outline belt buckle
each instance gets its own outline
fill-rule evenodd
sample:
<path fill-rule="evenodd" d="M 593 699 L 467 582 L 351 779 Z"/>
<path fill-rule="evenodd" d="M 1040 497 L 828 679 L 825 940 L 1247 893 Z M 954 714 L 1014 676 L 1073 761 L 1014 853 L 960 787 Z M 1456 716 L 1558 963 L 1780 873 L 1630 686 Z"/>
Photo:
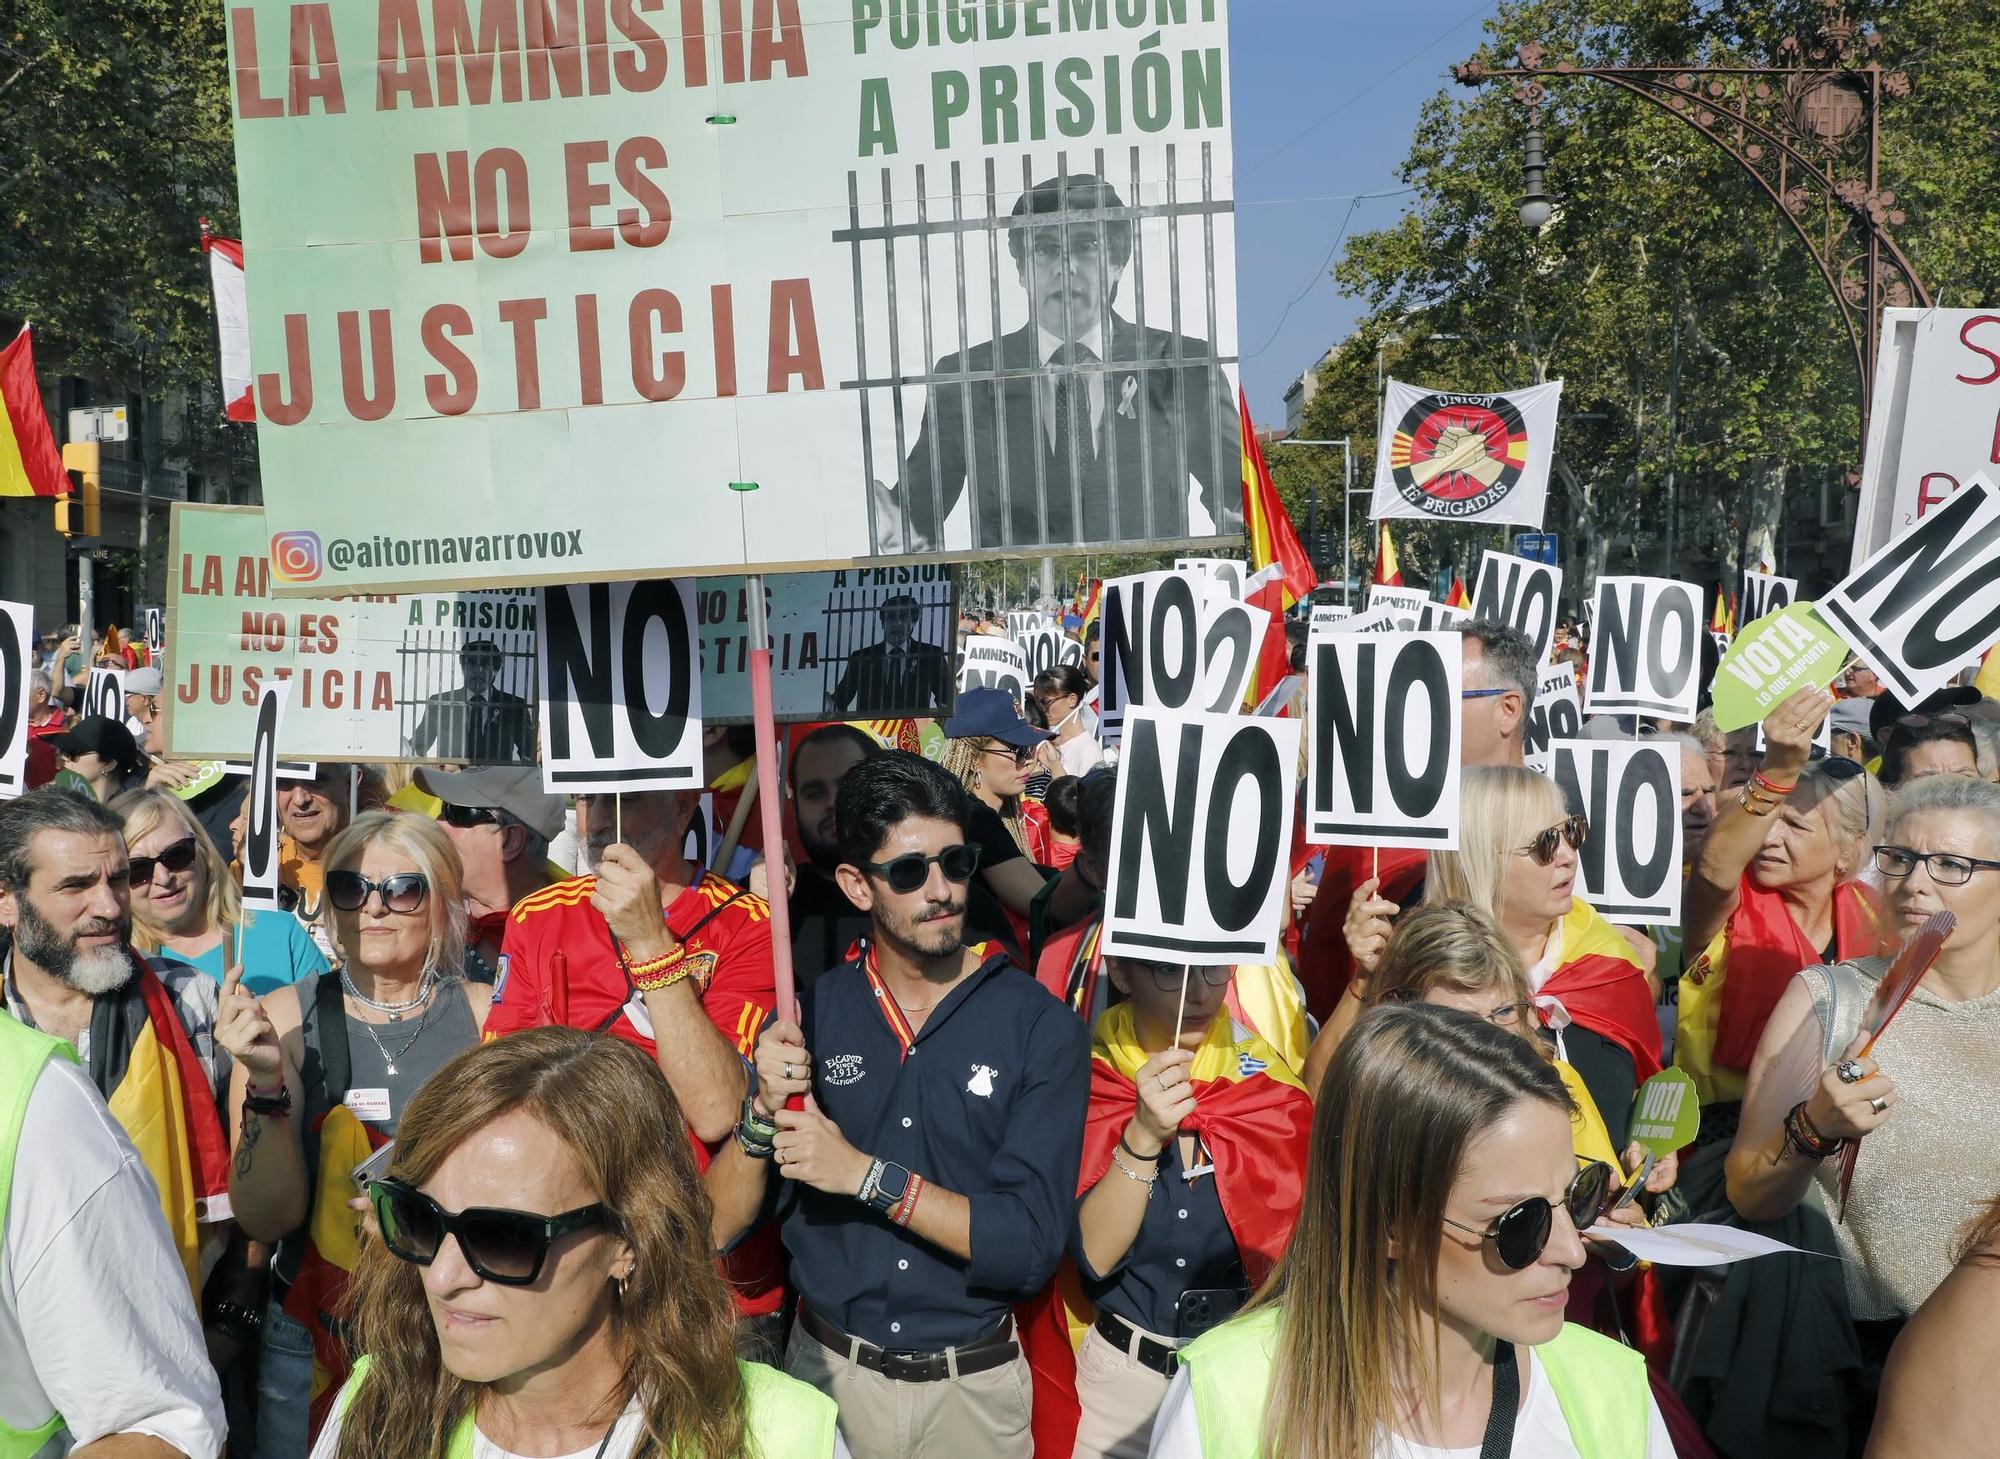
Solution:
<path fill-rule="evenodd" d="M 934 1381 L 942 1361 L 938 1355 L 909 1352 L 895 1352 L 884 1349 L 882 1355 L 882 1371 L 884 1376 L 896 1381 L 913 1382 Z"/>

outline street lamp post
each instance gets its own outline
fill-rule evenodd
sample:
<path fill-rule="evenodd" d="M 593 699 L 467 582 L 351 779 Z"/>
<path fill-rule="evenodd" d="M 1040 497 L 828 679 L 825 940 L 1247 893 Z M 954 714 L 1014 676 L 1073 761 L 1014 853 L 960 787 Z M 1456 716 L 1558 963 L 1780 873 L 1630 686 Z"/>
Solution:
<path fill-rule="evenodd" d="M 1341 584 L 1343 604 L 1351 607 L 1351 583 L 1352 567 L 1351 544 L 1351 501 L 1354 479 L 1351 437 L 1331 439 L 1311 439 L 1287 438 L 1275 442 L 1275 446 L 1338 447 L 1342 449 L 1344 460 L 1343 513 L 1343 550 Z"/>
<path fill-rule="evenodd" d="M 1864 443 L 1884 307 L 1931 306 L 1931 297 L 1889 230 L 1907 219 L 1880 178 L 1880 120 L 1883 103 L 1910 94 L 1909 75 L 1881 67 L 1881 31 L 1851 21 L 1841 0 L 1822 0 L 1823 16 L 1815 38 L 1789 37 L 1779 45 L 1779 65 L 1760 67 L 1694 66 L 1587 66 L 1566 62 L 1544 63 L 1546 48 L 1538 40 L 1521 45 L 1514 67 L 1493 67 L 1476 58 L 1452 67 L 1454 78 L 1467 87 L 1505 79 L 1515 81 L 1514 97 L 1528 108 L 1529 123 L 1521 222 L 1537 230 L 1553 216 L 1552 200 L 1546 195 L 1539 113 L 1549 82 L 1583 76 L 1618 86 L 1689 125 L 1735 160 L 1770 198 L 1807 250 L 1828 288 L 1847 333 L 1857 371 Z"/>

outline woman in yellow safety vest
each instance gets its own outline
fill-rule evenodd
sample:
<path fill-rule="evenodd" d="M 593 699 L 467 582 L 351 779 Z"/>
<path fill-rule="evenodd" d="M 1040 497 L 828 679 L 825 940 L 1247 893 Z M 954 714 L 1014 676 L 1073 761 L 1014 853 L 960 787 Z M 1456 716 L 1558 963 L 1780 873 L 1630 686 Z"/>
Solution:
<path fill-rule="evenodd" d="M 1609 1193 L 1609 1167 L 1572 1153 L 1569 1099 L 1559 1074 L 1524 1040 L 1457 1008 L 1414 1004 L 1371 1009 L 1359 1019 L 1328 1067 L 1316 1110 L 1303 1205 L 1288 1254 L 1243 1314 L 1181 1349 L 1181 1368 L 1154 1429 L 1151 1459 L 1361 1459 L 1458 1451 L 1493 1459 L 1671 1459 L 1674 1451 L 1638 1353 L 1562 1320 L 1572 1274 L 1585 1260 L 1578 1231 L 1595 1223 Z"/>
<path fill-rule="evenodd" d="M 460 1054 L 408 1103 L 386 1172 L 367 1188 L 381 1240 L 367 1243 L 354 1282 L 354 1351 L 363 1353 L 313 1451 L 314 1459 L 511 1459 L 518 1455 L 586 1453 L 602 1459 L 843 1459 L 832 1401 L 772 1369 L 735 1359 L 732 1300 L 712 1260 L 708 1211 L 673 1094 L 648 1057 L 625 1042 L 551 1026 L 519 1033 Z"/>

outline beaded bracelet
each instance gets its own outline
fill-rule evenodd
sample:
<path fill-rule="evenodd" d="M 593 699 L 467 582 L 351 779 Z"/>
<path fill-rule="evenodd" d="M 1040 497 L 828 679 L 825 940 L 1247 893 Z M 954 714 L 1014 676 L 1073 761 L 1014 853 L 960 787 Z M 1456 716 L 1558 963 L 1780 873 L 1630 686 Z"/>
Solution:
<path fill-rule="evenodd" d="M 901 1227 L 906 1227 L 914 1212 L 918 1198 L 925 1184 L 923 1178 L 911 1171 L 907 1177 L 903 1196 L 897 1207 L 889 1216 L 891 1223 Z"/>

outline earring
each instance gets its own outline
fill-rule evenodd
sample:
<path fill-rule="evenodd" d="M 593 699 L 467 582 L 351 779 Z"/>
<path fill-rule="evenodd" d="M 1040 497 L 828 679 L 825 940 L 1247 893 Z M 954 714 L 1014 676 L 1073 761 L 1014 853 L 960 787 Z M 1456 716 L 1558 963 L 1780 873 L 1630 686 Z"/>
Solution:
<path fill-rule="evenodd" d="M 631 1273 L 627 1273 L 614 1277 L 614 1285 L 617 1296 L 620 1302 L 624 1301 Z"/>

